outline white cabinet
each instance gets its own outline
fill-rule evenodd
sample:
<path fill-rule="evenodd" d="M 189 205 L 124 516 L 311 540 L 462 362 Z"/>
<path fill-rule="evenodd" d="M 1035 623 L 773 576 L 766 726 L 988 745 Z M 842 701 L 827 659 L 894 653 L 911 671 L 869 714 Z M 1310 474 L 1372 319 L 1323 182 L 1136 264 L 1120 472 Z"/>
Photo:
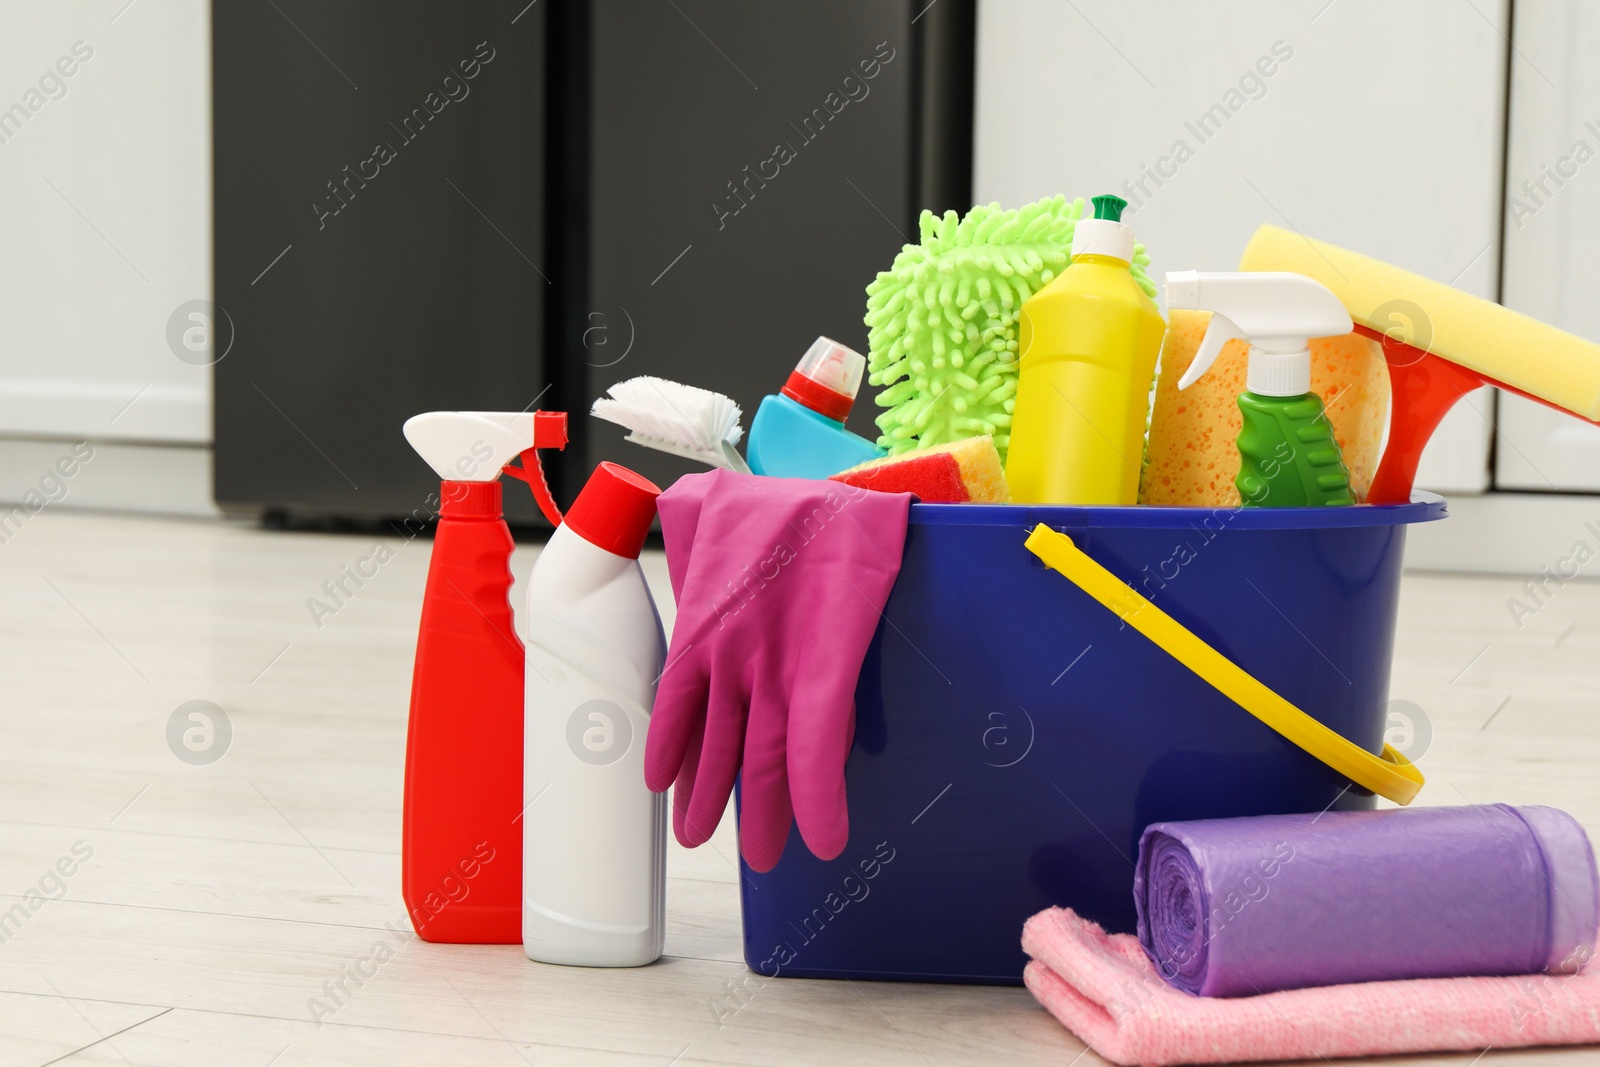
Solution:
<path fill-rule="evenodd" d="M 71 485 L 73 503 L 206 512 L 210 507 L 211 371 L 192 353 L 180 359 L 168 341 L 169 320 L 181 304 L 211 297 L 210 43 L 208 5 L 201 0 L 132 4 L 79 2 L 11 6 L 0 46 L 0 198 L 5 205 L 4 255 L 0 257 L 4 344 L 0 352 L 0 501 L 18 501 L 73 441 L 94 441 L 96 458 Z"/>
<path fill-rule="evenodd" d="M 1493 299 L 1498 291 L 1507 22 L 1505 2 L 1342 0 L 1287 4 L 1270 0 L 1198 5 L 1131 5 L 1108 0 L 982 0 L 979 7 L 974 198 L 1015 206 L 1046 195 L 1116 192 L 1131 204 L 1126 216 L 1151 249 L 1153 275 L 1172 269 L 1232 270 L 1255 227 L 1265 221 L 1342 245 Z M 1449 491 L 1482 492 L 1488 485 L 1493 396 L 1486 390 L 1465 399 L 1436 434 L 1422 464 L 1418 485 Z"/>
<path fill-rule="evenodd" d="M 1592 60 L 1600 51 L 1600 5 L 1582 0 L 1541 0 L 1516 6 L 1510 81 L 1511 116 L 1506 173 L 1506 211 L 1503 301 L 1507 306 L 1587 338 L 1600 342 L 1600 300 L 1596 299 L 1597 264 L 1600 260 L 1600 69 Z M 1600 492 L 1600 428 L 1521 398 L 1502 395 L 1494 476 L 1497 487 L 1546 491 Z"/>

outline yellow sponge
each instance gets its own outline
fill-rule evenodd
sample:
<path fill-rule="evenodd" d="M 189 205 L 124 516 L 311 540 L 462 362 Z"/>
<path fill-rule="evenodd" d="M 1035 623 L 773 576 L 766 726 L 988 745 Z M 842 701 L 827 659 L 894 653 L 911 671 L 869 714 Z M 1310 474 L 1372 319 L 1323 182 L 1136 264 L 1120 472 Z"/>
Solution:
<path fill-rule="evenodd" d="M 1340 297 L 1354 321 L 1382 333 L 1403 326 L 1401 340 L 1475 372 L 1592 421 L 1600 418 L 1600 346 L 1494 303 L 1380 261 L 1270 225 L 1259 227 L 1240 260 L 1241 271 L 1294 271 L 1314 278 Z"/>
<path fill-rule="evenodd" d="M 1245 390 L 1248 346 L 1244 340 L 1229 341 L 1209 372 L 1181 393 L 1176 384 L 1189 366 L 1210 322 L 1210 311 L 1171 310 L 1163 346 L 1139 499 L 1146 505 L 1212 507 L 1237 506 L 1242 502 L 1234 481 L 1241 461 L 1235 441 L 1243 425 L 1235 398 Z M 1389 383 L 1384 359 L 1377 343 L 1353 334 L 1311 340 L 1311 389 L 1323 399 L 1328 418 L 1351 475 L 1351 489 L 1357 500 L 1364 499 L 1376 467 L 1389 398 Z"/>
<path fill-rule="evenodd" d="M 831 476 L 830 480 L 882 492 L 913 492 L 923 503 L 1007 503 L 1010 497 L 1002 466 L 991 436 L 984 435 L 874 459 Z"/>

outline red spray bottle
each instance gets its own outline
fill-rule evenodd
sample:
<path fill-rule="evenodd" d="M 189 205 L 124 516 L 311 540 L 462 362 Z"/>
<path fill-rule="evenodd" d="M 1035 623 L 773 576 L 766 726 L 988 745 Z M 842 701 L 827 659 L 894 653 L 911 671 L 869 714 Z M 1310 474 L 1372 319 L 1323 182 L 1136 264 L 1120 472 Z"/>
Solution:
<path fill-rule="evenodd" d="M 413 417 L 404 424 L 406 439 L 441 477 L 441 509 L 429 567 L 414 668 L 406 760 L 402 855 L 402 893 L 416 934 L 429 942 L 521 944 L 524 647 L 515 630 L 510 602 L 512 537 L 502 515 L 501 472 L 528 482 L 545 517 L 558 526 L 562 519 L 545 483 L 535 449 L 566 446 L 566 413 L 431 412 Z M 521 455 L 522 467 L 509 465 Z"/>

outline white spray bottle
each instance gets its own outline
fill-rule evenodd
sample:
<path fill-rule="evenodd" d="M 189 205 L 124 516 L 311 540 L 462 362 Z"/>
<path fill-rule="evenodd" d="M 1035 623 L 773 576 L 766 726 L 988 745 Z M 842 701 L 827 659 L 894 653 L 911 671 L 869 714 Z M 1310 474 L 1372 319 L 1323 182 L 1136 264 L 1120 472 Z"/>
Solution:
<path fill-rule="evenodd" d="M 640 966 L 658 959 L 663 950 L 666 829 L 665 796 L 648 791 L 642 770 L 649 716 L 666 652 L 662 626 L 637 558 L 656 512 L 657 486 L 619 465 L 601 462 L 537 558 L 529 578 L 523 633 L 526 649 L 523 840 L 523 945 L 530 959 L 547 963 L 600 967 Z"/>
<path fill-rule="evenodd" d="M 1319 397 L 1310 390 L 1310 339 L 1347 334 L 1354 328 L 1349 314 L 1337 297 L 1316 280 L 1292 272 L 1213 272 L 1181 271 L 1166 274 L 1167 308 L 1212 311 L 1207 333 L 1178 385 L 1183 390 L 1200 378 L 1211 366 L 1228 341 L 1240 338 L 1250 341 L 1246 391 L 1237 398 L 1244 424 L 1237 441 L 1242 464 L 1235 482 L 1245 506 L 1329 506 L 1354 504 L 1348 472 Z"/>

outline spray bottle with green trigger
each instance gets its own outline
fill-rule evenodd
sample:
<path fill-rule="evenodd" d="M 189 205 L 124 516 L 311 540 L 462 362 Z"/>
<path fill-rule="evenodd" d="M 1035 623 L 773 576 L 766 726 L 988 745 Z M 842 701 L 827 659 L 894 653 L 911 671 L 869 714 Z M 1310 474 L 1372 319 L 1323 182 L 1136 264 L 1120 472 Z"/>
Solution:
<path fill-rule="evenodd" d="M 1165 275 L 1168 309 L 1209 310 L 1213 314 L 1201 345 L 1178 386 L 1186 389 L 1209 369 L 1228 341 L 1239 337 L 1250 342 L 1246 390 L 1237 398 L 1244 425 L 1237 440 L 1242 465 L 1235 481 L 1245 505 L 1275 507 L 1353 505 L 1348 472 L 1324 411 L 1323 400 L 1311 391 L 1309 339 L 1350 333 L 1354 325 L 1345 307 L 1325 286 L 1307 276 L 1286 272 L 1215 272 L 1179 271 Z"/>

